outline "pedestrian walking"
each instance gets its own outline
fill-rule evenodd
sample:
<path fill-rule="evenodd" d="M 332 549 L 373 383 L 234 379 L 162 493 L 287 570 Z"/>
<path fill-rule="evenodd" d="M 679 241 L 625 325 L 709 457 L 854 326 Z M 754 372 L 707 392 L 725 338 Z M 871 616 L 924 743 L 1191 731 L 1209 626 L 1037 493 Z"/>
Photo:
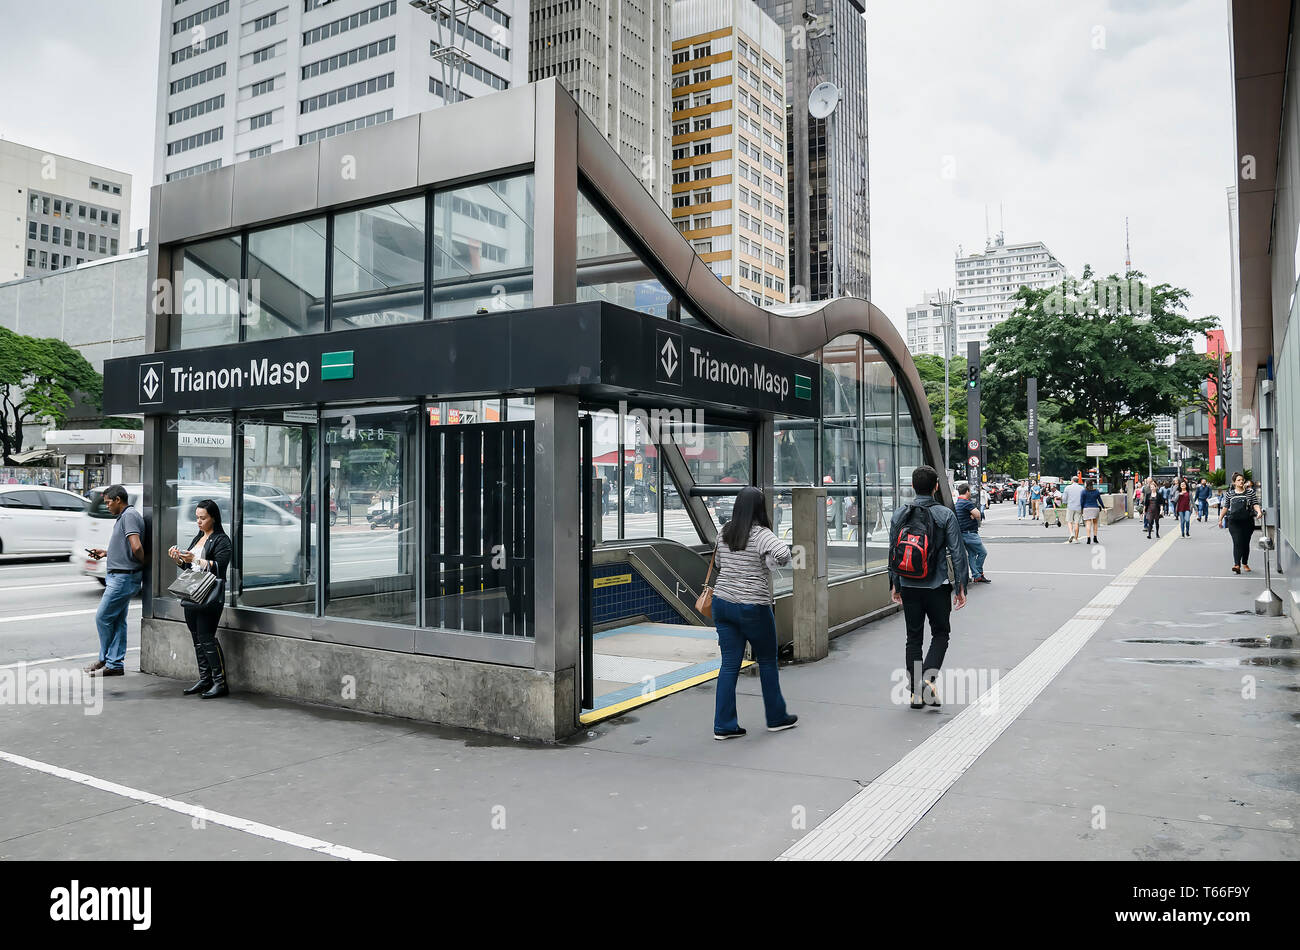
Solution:
<path fill-rule="evenodd" d="M 1192 496 L 1186 481 L 1182 480 L 1179 484 L 1174 503 L 1174 510 L 1178 517 L 1181 531 L 1181 537 L 1190 537 L 1190 521 L 1192 509 Z"/>
<path fill-rule="evenodd" d="M 1220 528 L 1226 524 L 1232 539 L 1234 564 L 1232 570 L 1238 574 L 1251 572 L 1248 562 L 1250 551 L 1250 540 L 1255 527 L 1255 519 L 1262 516 L 1262 510 L 1255 491 L 1239 471 L 1232 475 L 1232 490 L 1224 496 L 1220 517 Z"/>
<path fill-rule="evenodd" d="M 913 501 L 895 510 L 891 521 L 889 571 L 892 603 L 902 605 L 907 635 L 905 657 L 911 709 L 941 705 L 936 682 L 949 642 L 951 610 L 965 606 L 969 574 L 966 548 L 959 531 L 955 512 L 939 502 L 935 495 L 940 481 L 936 469 L 924 464 L 912 470 L 912 486 L 917 495 Z M 922 663 L 924 629 L 927 618 L 930 624 L 931 642 Z"/>
<path fill-rule="evenodd" d="M 1015 497 L 1017 504 L 1017 516 L 1018 520 L 1022 519 L 1027 516 L 1028 512 L 1029 490 L 1027 481 L 1021 483 L 1016 487 Z"/>
<path fill-rule="evenodd" d="M 1067 512 L 1067 524 L 1070 531 L 1065 543 L 1076 543 L 1079 539 L 1079 532 L 1083 521 L 1082 502 L 1084 489 L 1080 481 L 1080 477 L 1077 475 L 1072 477 L 1070 482 L 1064 490 L 1064 499 Z"/>
<path fill-rule="evenodd" d="M 1151 538 L 1151 533 L 1154 528 L 1156 538 L 1160 537 L 1159 523 L 1165 507 L 1165 500 L 1161 488 L 1152 480 L 1144 496 L 1145 518 L 1147 537 Z"/>
<path fill-rule="evenodd" d="M 718 574 L 712 597 L 712 613 L 718 635 L 721 662 L 716 685 L 714 739 L 723 740 L 745 736 L 747 731 L 739 726 L 735 688 L 747 642 L 758 664 L 768 732 L 782 731 L 796 726 L 798 716 L 789 714 L 779 686 L 773 595 L 769 566 L 790 564 L 791 549 L 772 532 L 762 490 L 748 485 L 738 494 L 729 520 L 720 530 L 713 558 Z"/>
<path fill-rule="evenodd" d="M 1082 490 L 1080 499 L 1081 513 L 1081 518 L 1086 528 L 1086 544 L 1099 543 L 1098 528 L 1100 512 L 1105 506 L 1104 501 L 1095 480 L 1089 479 Z"/>
<path fill-rule="evenodd" d="M 1195 496 L 1197 520 L 1203 522 L 1208 521 L 1208 517 L 1209 499 L 1212 491 L 1206 479 L 1202 477 L 1197 486 L 1195 492 Z"/>
<path fill-rule="evenodd" d="M 182 691 L 184 695 L 201 694 L 201 698 L 213 698 L 227 695 L 229 691 L 223 655 L 216 633 L 224 604 L 226 576 L 232 553 L 232 544 L 223 527 L 220 511 L 214 500 L 206 499 L 198 503 L 195 512 L 197 533 L 186 550 L 172 545 L 167 554 L 183 571 L 206 571 L 218 577 L 217 589 L 209 598 L 209 606 L 183 605 L 185 621 L 192 637 L 199 674 L 199 681 Z"/>
<path fill-rule="evenodd" d="M 95 615 L 100 647 L 97 661 L 84 669 L 94 676 L 119 676 L 125 674 L 124 663 L 127 641 L 127 616 L 131 599 L 139 593 L 146 556 L 144 544 L 145 524 L 140 512 L 130 504 L 126 490 L 115 483 L 104 490 L 102 496 L 106 506 L 115 519 L 107 548 L 86 549 L 95 560 L 107 558 L 104 592 Z"/>
<path fill-rule="evenodd" d="M 1036 520 L 1038 516 L 1039 505 L 1042 495 L 1042 489 L 1039 482 L 1035 481 L 1031 483 L 1029 491 L 1030 513 L 1031 519 Z"/>
<path fill-rule="evenodd" d="M 967 482 L 957 484 L 958 496 L 955 502 L 955 511 L 958 528 L 966 549 L 972 582 L 981 583 L 992 583 L 984 574 L 984 564 L 987 554 L 987 550 L 978 533 L 986 510 L 971 499 L 971 489 Z"/>

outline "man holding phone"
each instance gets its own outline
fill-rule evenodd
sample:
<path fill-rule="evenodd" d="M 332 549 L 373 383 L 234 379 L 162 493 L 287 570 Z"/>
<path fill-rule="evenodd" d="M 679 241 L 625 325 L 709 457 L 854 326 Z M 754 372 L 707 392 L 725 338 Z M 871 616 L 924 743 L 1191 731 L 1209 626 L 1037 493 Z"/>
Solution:
<path fill-rule="evenodd" d="M 143 517 L 129 502 L 126 490 L 120 485 L 111 485 L 102 493 L 105 503 L 115 520 L 107 549 L 86 549 L 88 555 L 96 559 L 107 558 L 105 588 L 96 616 L 100 645 L 99 660 L 84 669 L 92 676 L 124 676 L 124 663 L 127 641 L 127 615 L 131 600 L 140 590 L 145 557 L 143 539 L 145 528 Z"/>

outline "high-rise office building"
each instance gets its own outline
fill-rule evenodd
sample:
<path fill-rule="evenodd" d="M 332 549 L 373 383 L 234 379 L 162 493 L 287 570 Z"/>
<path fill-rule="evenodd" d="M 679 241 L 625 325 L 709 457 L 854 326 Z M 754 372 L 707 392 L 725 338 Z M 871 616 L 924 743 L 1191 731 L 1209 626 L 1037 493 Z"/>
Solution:
<path fill-rule="evenodd" d="M 672 23 L 672 0 L 531 0 L 528 81 L 554 77 L 569 92 L 662 207 L 667 208 L 670 143 L 669 53 Z"/>
<path fill-rule="evenodd" d="M 127 173 L 0 139 L 0 282 L 52 273 L 91 260 L 117 255 L 127 250 L 132 177 Z"/>
<path fill-rule="evenodd" d="M 785 35 L 791 299 L 816 300 L 839 296 L 870 298 L 870 210 L 868 177 L 867 68 L 865 8 L 861 0 L 754 0 L 782 29 Z M 818 114 L 810 114 L 810 94 L 824 83 L 813 105 Z"/>
<path fill-rule="evenodd" d="M 249 158 L 527 83 L 527 0 L 217 0 L 163 0 L 154 183 L 181 178 Z"/>
<path fill-rule="evenodd" d="M 676 226 L 719 277 L 737 292 L 762 306 L 788 302 L 786 191 L 785 165 L 784 36 L 776 23 L 749 0 L 681 0 L 673 6 L 672 217 Z"/>
<path fill-rule="evenodd" d="M 955 262 L 957 303 L 955 307 L 958 348 L 964 355 L 966 343 L 974 340 L 986 345 L 990 330 L 1013 313 L 1017 302 L 1013 297 L 1022 285 L 1037 289 L 1060 284 L 1068 273 L 1042 241 L 1007 245 L 1001 232 L 980 253 L 963 255 L 959 252 Z"/>

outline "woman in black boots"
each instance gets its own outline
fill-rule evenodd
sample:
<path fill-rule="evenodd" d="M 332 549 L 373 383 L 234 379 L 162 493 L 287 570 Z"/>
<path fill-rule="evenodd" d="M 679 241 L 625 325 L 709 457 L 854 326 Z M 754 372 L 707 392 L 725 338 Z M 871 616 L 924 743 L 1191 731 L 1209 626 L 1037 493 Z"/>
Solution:
<path fill-rule="evenodd" d="M 225 599 L 225 580 L 232 554 L 232 543 L 223 528 L 219 509 L 213 500 L 205 499 L 197 505 L 195 513 L 198 532 L 186 551 L 174 546 L 167 552 L 182 570 L 208 571 L 218 578 L 219 593 L 211 607 L 184 606 L 185 619 L 193 640 L 200 680 L 182 692 L 186 695 L 200 693 L 202 698 L 213 698 L 227 695 L 229 691 L 225 676 L 224 659 L 216 634 Z"/>

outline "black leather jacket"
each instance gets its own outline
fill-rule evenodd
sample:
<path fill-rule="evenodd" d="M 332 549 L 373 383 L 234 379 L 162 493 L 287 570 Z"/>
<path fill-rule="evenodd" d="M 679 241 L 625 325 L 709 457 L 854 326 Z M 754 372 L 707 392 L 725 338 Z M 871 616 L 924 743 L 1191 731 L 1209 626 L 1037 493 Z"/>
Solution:
<path fill-rule="evenodd" d="M 227 534 L 214 532 L 205 543 L 201 557 L 210 562 L 209 570 L 218 577 L 221 581 L 225 581 L 233 550 L 231 540 Z M 190 551 L 203 534 L 198 531 L 186 549 Z M 183 569 L 190 570 L 190 565 L 182 565 Z"/>

